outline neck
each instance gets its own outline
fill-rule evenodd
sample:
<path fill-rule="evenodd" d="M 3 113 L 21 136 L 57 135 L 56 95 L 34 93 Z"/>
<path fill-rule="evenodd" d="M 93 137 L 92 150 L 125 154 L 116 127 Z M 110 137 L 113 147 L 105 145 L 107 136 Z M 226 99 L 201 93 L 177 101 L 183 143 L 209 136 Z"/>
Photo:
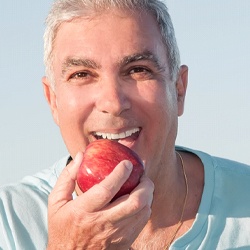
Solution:
<path fill-rule="evenodd" d="M 152 214 L 149 225 L 150 224 L 152 228 L 167 227 L 171 227 L 179 222 L 184 202 L 185 202 L 187 188 L 185 178 L 183 172 L 182 162 L 176 153 L 174 152 L 170 158 L 167 164 L 161 164 L 157 175 L 153 180 L 155 184 L 155 193 L 153 202 L 152 207 Z"/>
<path fill-rule="evenodd" d="M 160 170 L 157 179 L 154 179 L 155 185 L 155 193 L 152 208 L 152 213 L 150 219 L 137 239 L 134 243 L 131 249 L 152 249 L 152 247 L 157 245 L 157 249 L 167 249 L 176 237 L 182 235 L 187 230 L 182 230 L 183 220 L 183 216 L 185 211 L 188 191 L 188 186 L 184 166 L 184 165 L 178 156 L 174 152 L 172 159 L 172 164 L 168 165 L 163 165 L 159 167 Z M 145 242 L 147 242 L 147 247 L 145 248 Z"/>
<path fill-rule="evenodd" d="M 186 233 L 192 225 L 200 205 L 204 183 L 204 168 L 200 159 L 196 155 L 182 152 L 181 155 L 184 161 L 184 167 L 187 177 L 187 183 L 185 183 L 184 171 L 182 169 L 180 160 L 175 153 L 172 154 L 172 158 L 168 157 L 172 161 L 168 161 L 168 165 L 158 165 L 160 170 L 157 178 L 153 178 L 148 174 L 149 177 L 154 181 L 156 189 L 152 206 L 152 216 L 136 240 L 133 244 L 131 249 L 141 249 L 145 250 L 150 249 L 168 249 L 168 248 L 172 241 Z M 185 204 L 185 197 L 187 197 L 187 200 Z M 184 211 L 183 218 L 182 215 L 182 211 Z M 181 220 L 183 224 L 178 222 Z M 145 246 L 145 242 L 147 242 L 147 246 Z"/>

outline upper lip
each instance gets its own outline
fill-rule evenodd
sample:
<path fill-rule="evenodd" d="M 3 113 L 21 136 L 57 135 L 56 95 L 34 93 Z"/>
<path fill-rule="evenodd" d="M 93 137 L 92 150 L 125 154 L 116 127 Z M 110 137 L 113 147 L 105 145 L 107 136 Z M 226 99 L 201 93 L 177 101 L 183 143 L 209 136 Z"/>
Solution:
<path fill-rule="evenodd" d="M 130 136 L 135 133 L 140 131 L 140 128 L 138 127 L 134 127 L 136 128 L 131 128 L 124 131 L 115 133 L 113 132 L 114 133 L 109 132 L 97 131 L 93 132 L 93 135 L 96 137 L 102 137 L 104 139 L 111 139 L 109 140 L 113 139 L 114 140 L 119 139 L 123 139 Z"/>

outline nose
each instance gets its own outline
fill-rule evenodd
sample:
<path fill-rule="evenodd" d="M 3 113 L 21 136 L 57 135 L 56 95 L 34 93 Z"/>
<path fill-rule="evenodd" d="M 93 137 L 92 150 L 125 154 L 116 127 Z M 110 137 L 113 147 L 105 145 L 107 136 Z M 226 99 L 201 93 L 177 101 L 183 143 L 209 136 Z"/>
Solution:
<path fill-rule="evenodd" d="M 117 79 L 112 79 L 108 78 L 110 79 L 103 80 L 99 86 L 98 93 L 98 97 L 96 101 L 96 107 L 99 112 L 106 113 L 110 114 L 114 116 L 118 116 L 125 111 L 130 109 L 131 105 L 128 94 L 125 90 L 125 86 L 123 86 L 127 83 L 123 83 Z"/>

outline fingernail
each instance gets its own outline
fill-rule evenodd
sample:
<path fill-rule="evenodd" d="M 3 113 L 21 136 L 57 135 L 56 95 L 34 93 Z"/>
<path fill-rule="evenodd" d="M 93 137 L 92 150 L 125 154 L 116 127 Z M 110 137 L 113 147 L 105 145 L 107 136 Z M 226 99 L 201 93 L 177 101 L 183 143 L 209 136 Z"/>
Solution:
<path fill-rule="evenodd" d="M 129 161 L 125 161 L 125 163 L 124 163 L 126 168 L 130 171 L 133 169 L 133 166 L 131 162 Z"/>
<path fill-rule="evenodd" d="M 81 156 L 80 152 L 78 152 L 75 157 L 74 162 L 77 164 L 81 163 L 80 162 Z"/>

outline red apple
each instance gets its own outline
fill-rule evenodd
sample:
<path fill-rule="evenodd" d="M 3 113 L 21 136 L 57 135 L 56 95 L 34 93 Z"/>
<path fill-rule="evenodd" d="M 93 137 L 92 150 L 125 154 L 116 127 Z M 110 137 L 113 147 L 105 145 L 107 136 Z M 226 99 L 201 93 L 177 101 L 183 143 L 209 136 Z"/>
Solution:
<path fill-rule="evenodd" d="M 77 182 L 80 189 L 84 192 L 86 191 L 94 185 L 100 182 L 108 176 L 117 165 L 117 164 L 123 160 L 127 160 L 131 161 L 133 165 L 133 169 L 129 177 L 118 192 L 114 197 L 113 200 L 123 195 L 128 194 L 137 186 L 142 175 L 144 170 L 143 164 L 141 160 L 137 154 L 129 148 L 115 141 L 104 139 L 100 139 L 102 140 L 97 140 L 91 143 L 87 146 L 85 151 L 83 160 L 79 169 L 77 177 Z"/>

